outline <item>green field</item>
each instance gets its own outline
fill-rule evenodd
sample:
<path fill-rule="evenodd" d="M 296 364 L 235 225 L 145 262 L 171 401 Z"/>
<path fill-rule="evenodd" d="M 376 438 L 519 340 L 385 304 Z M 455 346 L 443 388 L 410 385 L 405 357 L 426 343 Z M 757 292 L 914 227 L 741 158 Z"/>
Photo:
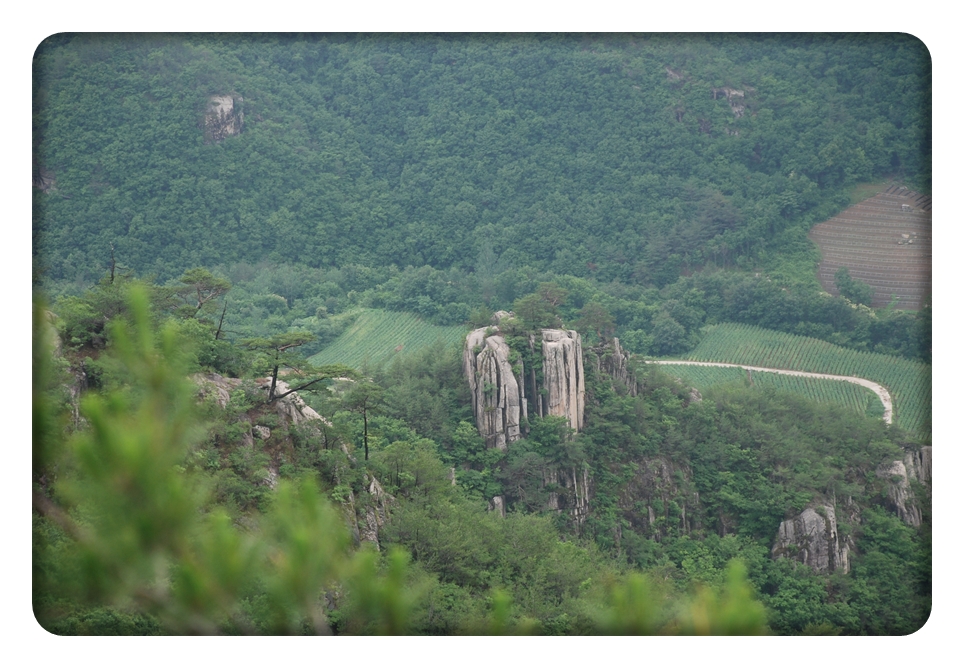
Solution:
<path fill-rule="evenodd" d="M 931 409 L 931 365 L 893 356 L 850 350 L 819 340 L 741 324 L 721 324 L 706 328 L 703 340 L 685 359 L 722 362 L 859 377 L 874 381 L 886 387 L 891 395 L 894 411 L 894 422 L 902 428 L 912 432 L 929 432 Z"/>
<path fill-rule="evenodd" d="M 661 364 L 660 369 L 673 376 L 682 379 L 686 384 L 701 390 L 728 384 L 751 384 L 756 388 L 777 390 L 801 395 L 819 403 L 830 403 L 839 405 L 869 417 L 883 417 L 884 408 L 878 396 L 869 389 L 849 382 L 791 376 L 753 371 L 750 375 L 745 369 L 726 367 L 709 367 L 682 365 Z"/>
<path fill-rule="evenodd" d="M 442 327 L 428 323 L 408 313 L 387 311 L 369 308 L 360 313 L 354 323 L 334 341 L 308 360 L 317 365 L 340 363 L 359 368 L 366 364 L 378 365 L 388 361 L 395 356 L 415 352 L 440 340 L 446 344 L 461 345 L 467 331 L 467 327 L 457 326 Z"/>

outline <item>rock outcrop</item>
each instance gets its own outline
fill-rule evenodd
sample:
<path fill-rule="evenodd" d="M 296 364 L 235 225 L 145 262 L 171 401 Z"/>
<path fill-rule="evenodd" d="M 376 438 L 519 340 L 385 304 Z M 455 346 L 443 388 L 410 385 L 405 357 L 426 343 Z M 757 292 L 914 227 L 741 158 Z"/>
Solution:
<path fill-rule="evenodd" d="M 529 415 L 565 417 L 570 428 L 577 432 L 584 428 L 585 400 L 585 384 L 581 338 L 575 330 L 547 329 L 528 336 L 529 358 L 541 363 L 541 375 L 532 364 L 528 369 L 520 352 L 511 350 L 498 326 L 513 317 L 511 313 L 500 311 L 493 318 L 494 326 L 476 329 L 467 335 L 463 352 L 463 368 L 470 390 L 476 425 L 488 448 L 506 449 L 509 444 L 523 437 Z M 551 492 L 549 506 L 558 511 L 568 510 L 579 524 L 588 513 L 590 479 L 587 468 L 571 470 L 549 470 L 545 483 L 557 491 Z M 505 514 L 505 498 L 498 496 L 489 501 L 490 510 Z"/>
<path fill-rule="evenodd" d="M 743 116 L 746 109 L 745 102 L 745 91 L 734 89 L 729 87 L 713 88 L 712 93 L 714 100 L 725 97 L 728 102 L 735 117 L 739 118 Z"/>
<path fill-rule="evenodd" d="M 463 368 L 470 388 L 476 424 L 488 447 L 506 448 L 508 444 L 522 437 L 522 426 L 530 413 L 540 416 L 553 415 L 566 418 L 571 428 L 578 432 L 584 427 L 585 397 L 585 383 L 581 339 L 575 330 L 543 329 L 540 335 L 529 335 L 529 350 L 535 355 L 537 347 L 541 348 L 542 378 L 538 378 L 535 368 L 527 369 L 517 350 L 514 356 L 497 326 L 475 329 L 467 335 L 463 355 Z M 530 410 L 529 397 L 534 402 Z"/>
<path fill-rule="evenodd" d="M 906 470 L 909 477 L 924 485 L 930 486 L 931 482 L 932 458 L 932 446 L 924 446 L 917 450 L 910 450 L 906 452 L 903 461 Z"/>
<path fill-rule="evenodd" d="M 596 371 L 604 373 L 610 377 L 616 387 L 625 387 L 630 396 L 637 396 L 639 388 L 639 384 L 629 365 L 631 354 L 620 347 L 619 338 L 613 338 L 611 342 L 591 348 L 592 357 Z"/>
<path fill-rule="evenodd" d="M 542 403 L 540 415 L 551 415 L 564 417 L 569 421 L 569 426 L 577 432 L 584 428 L 585 396 L 585 384 L 581 338 L 578 332 L 571 330 L 545 329 L 541 331 L 544 380 L 537 397 Z"/>
<path fill-rule="evenodd" d="M 685 535 L 698 531 L 702 528 L 699 494 L 692 481 L 691 472 L 687 467 L 679 466 L 668 458 L 660 456 L 643 459 L 635 463 L 636 473 L 621 489 L 617 504 L 621 516 L 636 533 L 658 541 L 672 528 Z"/>
<path fill-rule="evenodd" d="M 524 370 L 520 360 L 517 375 L 509 361 L 509 349 L 503 337 L 494 333 L 492 328 L 475 329 L 467 336 L 463 357 L 463 367 L 469 384 L 477 427 L 488 448 L 506 449 L 508 443 L 518 440 L 521 436 L 521 420 L 527 417 L 523 377 Z"/>
<path fill-rule="evenodd" d="M 269 403 L 260 403 L 238 416 L 238 421 L 248 427 L 240 436 L 240 449 L 270 449 L 276 454 L 283 449 L 291 427 L 298 427 L 305 436 L 321 439 L 323 426 L 331 427 L 331 423 L 313 409 L 295 392 Z M 394 497 L 386 492 L 374 476 L 365 475 L 362 488 L 367 492 L 366 503 L 359 504 L 353 491 L 349 488 L 342 502 L 344 517 L 356 543 L 369 542 L 379 548 L 379 532 L 388 520 L 389 512 L 395 502 Z M 200 399 L 212 398 L 219 407 L 227 409 L 233 393 L 244 391 L 263 394 L 266 400 L 271 383 L 271 378 L 262 378 L 246 385 L 242 379 L 227 378 L 214 373 L 193 375 Z M 267 468 L 262 484 L 275 489 L 279 479 L 279 461 L 274 458 Z M 283 380 L 277 380 L 276 393 L 287 393 L 290 388 Z M 341 442 L 341 450 L 352 460 L 346 444 Z M 265 421 L 278 425 L 274 429 L 260 423 Z"/>
<path fill-rule="evenodd" d="M 372 476 L 366 476 L 367 489 L 372 501 L 366 506 L 363 519 L 358 522 L 358 532 L 361 541 L 373 543 L 379 549 L 379 530 L 388 520 L 389 509 L 394 503 L 395 499 L 383 489 L 378 480 Z"/>
<path fill-rule="evenodd" d="M 775 558 L 786 557 L 793 558 L 811 567 L 817 572 L 825 573 L 840 570 L 846 574 L 850 570 L 849 555 L 853 547 L 852 541 L 849 537 L 841 538 L 838 532 L 835 507 L 831 505 L 817 505 L 805 509 L 799 516 L 783 521 L 780 526 L 770 555 Z"/>
<path fill-rule="evenodd" d="M 557 511 L 567 511 L 573 519 L 577 527 L 583 524 L 588 515 L 589 507 L 591 479 L 589 472 L 588 464 L 583 462 L 582 466 L 558 467 L 549 468 L 545 473 L 544 484 L 550 489 L 548 503 L 548 508 Z"/>
<path fill-rule="evenodd" d="M 244 115 L 240 108 L 243 98 L 229 95 L 210 96 L 204 117 L 204 130 L 206 142 L 217 143 L 228 137 L 239 134 L 242 130 Z"/>
<path fill-rule="evenodd" d="M 880 465 L 876 470 L 877 477 L 885 481 L 888 504 L 903 522 L 911 526 L 918 527 L 922 522 L 922 513 L 910 483 L 912 479 L 925 484 L 929 483 L 930 475 L 930 446 L 926 456 L 921 452 L 907 452 L 903 460 L 898 460 Z"/>

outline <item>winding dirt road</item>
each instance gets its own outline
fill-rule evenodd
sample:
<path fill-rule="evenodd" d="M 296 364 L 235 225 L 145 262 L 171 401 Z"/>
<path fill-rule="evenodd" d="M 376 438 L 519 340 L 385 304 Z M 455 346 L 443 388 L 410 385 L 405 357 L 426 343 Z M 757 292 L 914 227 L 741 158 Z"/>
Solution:
<path fill-rule="evenodd" d="M 843 381 L 860 385 L 873 391 L 880 399 L 884 407 L 883 420 L 888 424 L 892 424 L 893 408 L 890 392 L 884 387 L 869 380 L 857 377 L 816 373 L 782 369 L 760 367 L 738 364 L 681 360 L 648 360 L 647 363 L 670 365 L 686 365 L 741 368 L 752 371 L 764 372 L 795 376 Z"/>

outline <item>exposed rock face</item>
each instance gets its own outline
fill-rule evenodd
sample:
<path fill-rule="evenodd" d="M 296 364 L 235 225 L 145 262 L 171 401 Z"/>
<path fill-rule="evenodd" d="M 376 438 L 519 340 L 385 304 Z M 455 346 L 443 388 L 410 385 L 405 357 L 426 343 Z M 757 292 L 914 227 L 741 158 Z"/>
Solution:
<path fill-rule="evenodd" d="M 205 139 L 209 142 L 218 143 L 226 138 L 240 133 L 243 125 L 243 113 L 239 110 L 244 98 L 227 95 L 216 95 L 210 97 L 204 118 L 204 125 Z"/>
<path fill-rule="evenodd" d="M 241 422 L 247 422 L 249 426 L 248 432 L 242 435 L 242 442 L 245 447 L 253 446 L 255 439 L 267 441 L 272 437 L 272 430 L 266 426 L 257 424 L 261 416 L 270 411 L 277 416 L 281 434 L 287 434 L 287 427 L 298 426 L 316 436 L 321 436 L 321 425 L 330 427 L 331 423 L 307 405 L 296 392 L 268 404 L 262 404 L 239 418 Z M 214 373 L 194 374 L 192 379 L 198 387 L 198 394 L 201 399 L 213 397 L 216 403 L 223 409 L 227 407 L 232 393 L 240 389 L 244 383 L 241 379 L 224 377 Z M 255 381 L 255 388 L 267 394 L 271 383 L 271 378 L 263 378 Z M 291 388 L 283 381 L 277 380 L 276 391 L 280 393 L 286 392 Z M 343 442 L 340 449 L 347 454 L 347 447 Z"/>
<path fill-rule="evenodd" d="M 919 451 L 910 451 L 906 452 L 903 460 L 908 476 L 916 480 L 920 483 L 929 486 L 931 482 L 932 456 L 932 446 L 922 446 Z"/>
<path fill-rule="evenodd" d="M 241 437 L 241 448 L 262 448 L 273 438 L 287 438 L 288 426 L 299 426 L 310 434 L 314 431 L 320 437 L 321 425 L 331 426 L 330 422 L 307 405 L 296 392 L 269 403 L 261 404 L 238 418 L 243 423 L 247 423 L 248 429 Z M 368 502 L 360 507 L 354 494 L 350 489 L 342 505 L 345 519 L 356 542 L 370 542 L 379 548 L 379 531 L 388 519 L 389 511 L 396 500 L 384 490 L 378 480 L 372 476 L 365 476 L 364 482 L 369 496 Z M 209 373 L 192 376 L 201 398 L 212 397 L 222 409 L 228 406 L 232 393 L 242 388 L 244 381 Z M 275 489 L 279 479 L 277 460 L 267 466 L 263 484 Z M 277 416 L 278 428 L 273 430 L 256 423 L 266 412 Z M 256 380 L 254 387 L 249 386 L 249 390 L 263 392 L 266 399 L 271 383 L 270 377 Z M 290 388 L 283 380 L 277 380 L 276 393 L 288 392 Z M 341 449 L 351 458 L 346 445 L 342 442 Z M 256 440 L 264 443 L 256 445 Z"/>
<path fill-rule="evenodd" d="M 496 327 L 476 329 L 468 334 L 463 352 L 463 367 L 471 392 L 476 424 L 488 447 L 505 449 L 508 444 L 522 437 L 521 425 L 527 418 L 530 409 L 526 393 L 527 383 L 534 403 L 533 414 L 565 417 L 572 429 L 578 431 L 584 427 L 585 397 L 585 384 L 580 334 L 573 330 L 544 329 L 539 338 L 542 354 L 543 379 L 539 383 L 534 369 L 530 369 L 528 377 L 521 357 L 513 364 L 510 360 L 511 351 Z M 530 336 L 530 349 L 535 352 L 536 336 Z M 500 313 L 500 320 L 509 314 Z"/>
<path fill-rule="evenodd" d="M 621 515 L 635 532 L 658 541 L 664 536 L 666 529 L 674 527 L 680 530 L 684 535 L 700 529 L 702 512 L 698 493 L 692 482 L 689 469 L 678 465 L 665 457 L 654 457 L 639 460 L 634 477 L 621 489 L 618 504 Z"/>
<path fill-rule="evenodd" d="M 32 179 L 33 187 L 37 188 L 45 193 L 49 193 L 56 190 L 56 178 L 53 172 L 44 168 L 35 168 L 33 172 Z"/>
<path fill-rule="evenodd" d="M 215 373 L 209 373 L 205 374 L 195 374 L 192 379 L 198 387 L 199 396 L 203 399 L 213 395 L 216 402 L 222 409 L 226 407 L 230 399 L 231 392 L 238 388 L 242 383 L 241 379 L 233 378 L 227 378 Z"/>
<path fill-rule="evenodd" d="M 714 88 L 712 92 L 714 100 L 724 97 L 726 98 L 735 116 L 738 118 L 743 116 L 746 108 L 744 103 L 745 97 L 745 91 L 735 89 L 726 87 Z"/>
<path fill-rule="evenodd" d="M 523 437 L 523 429 L 530 412 L 541 417 L 548 415 L 564 417 L 571 428 L 577 432 L 584 428 L 585 400 L 585 384 L 581 338 L 574 330 L 547 329 L 529 337 L 529 349 L 534 355 L 538 344 L 542 354 L 542 380 L 538 378 L 535 368 L 527 369 L 517 350 L 514 356 L 497 325 L 513 315 L 503 311 L 496 314 L 493 320 L 496 326 L 477 329 L 468 334 L 463 352 L 463 368 L 470 388 L 477 428 L 489 448 L 506 449 L 509 444 Z M 553 486 L 549 502 L 550 509 L 570 512 L 578 525 L 583 522 L 588 512 L 591 479 L 587 467 L 570 469 L 554 468 L 547 470 L 545 484 Z M 489 509 L 505 515 L 505 499 L 499 495 L 489 502 Z M 533 403 L 530 408 L 527 392 Z"/>
<path fill-rule="evenodd" d="M 544 386 L 548 393 L 541 397 L 545 414 L 567 418 L 570 427 L 577 432 L 584 428 L 585 394 L 585 385 L 581 339 L 579 333 L 573 330 L 542 329 L 542 342 Z"/>
<path fill-rule="evenodd" d="M 368 491 L 371 496 L 372 503 L 366 507 L 363 520 L 358 523 L 358 529 L 360 540 L 370 542 L 379 548 L 379 539 L 378 534 L 379 530 L 388 520 L 388 512 L 394 501 L 394 497 L 386 493 L 376 478 L 365 476 L 368 481 Z"/>
<path fill-rule="evenodd" d="M 568 511 L 577 526 L 582 525 L 588 515 L 591 479 L 589 473 L 588 465 L 584 463 L 581 467 L 554 467 L 547 470 L 545 475 L 544 484 L 551 487 L 554 491 L 549 492 L 548 508 L 557 511 Z"/>
<path fill-rule="evenodd" d="M 785 557 L 794 558 L 819 572 L 831 572 L 839 569 L 845 573 L 849 572 L 849 554 L 852 548 L 850 537 L 843 539 L 839 538 L 834 505 L 819 505 L 806 509 L 797 517 L 783 521 L 780 526 L 771 554 L 774 558 Z"/>
<path fill-rule="evenodd" d="M 591 349 L 594 356 L 596 370 L 607 374 L 615 384 L 624 386 L 631 396 L 637 396 L 639 387 L 636 378 L 629 367 L 630 353 L 621 348 L 618 338 L 613 338 L 611 342 Z"/>
<path fill-rule="evenodd" d="M 526 404 L 521 361 L 518 378 L 513 371 L 509 359 L 509 349 L 503 337 L 495 334 L 485 337 L 489 327 L 473 330 L 467 337 L 463 355 L 463 367 L 469 383 L 478 430 L 489 448 L 506 449 L 507 444 L 521 438 L 520 419 L 526 417 Z"/>
<path fill-rule="evenodd" d="M 505 502 L 503 496 L 499 495 L 492 498 L 488 505 L 488 510 L 491 512 L 498 512 L 500 516 L 504 518 L 506 513 L 505 508 Z"/>
<path fill-rule="evenodd" d="M 295 392 L 274 401 L 273 404 L 279 416 L 296 425 L 319 421 L 330 427 L 331 423 L 306 404 L 302 398 Z M 275 393 L 280 395 L 290 391 L 290 386 L 279 378 L 276 383 Z M 265 378 L 258 381 L 259 387 L 266 392 L 270 390 L 271 378 Z"/>
<path fill-rule="evenodd" d="M 899 460 L 880 465 L 876 471 L 877 477 L 887 481 L 887 498 L 900 519 L 909 525 L 917 527 L 921 525 L 922 517 L 921 511 L 916 503 L 915 498 L 910 486 L 907 468 L 904 461 Z"/>
<path fill-rule="evenodd" d="M 306 404 L 297 393 L 292 393 L 267 405 L 267 409 L 276 413 L 282 425 L 301 425 L 309 429 L 319 424 L 330 426 L 332 424 Z M 240 388 L 243 383 L 241 379 L 224 377 L 215 373 L 195 374 L 192 378 L 197 386 L 199 395 L 203 399 L 211 395 L 222 409 L 227 407 L 232 393 Z M 253 425 L 248 435 L 244 437 L 246 444 L 256 438 L 267 441 L 271 435 L 271 430 L 267 427 L 255 424 L 256 416 L 249 414 L 244 419 Z M 263 378 L 255 381 L 258 388 L 267 393 L 271 382 L 271 378 Z M 291 388 L 283 381 L 278 379 L 276 387 L 278 393 L 286 392 Z"/>

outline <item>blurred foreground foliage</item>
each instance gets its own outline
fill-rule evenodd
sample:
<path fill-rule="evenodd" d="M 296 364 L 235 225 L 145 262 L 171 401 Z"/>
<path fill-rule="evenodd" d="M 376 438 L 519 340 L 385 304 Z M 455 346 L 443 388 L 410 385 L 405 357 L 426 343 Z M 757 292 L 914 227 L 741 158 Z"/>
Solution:
<path fill-rule="evenodd" d="M 87 393 L 80 405 L 80 426 L 71 431 L 62 369 L 50 351 L 56 340 L 43 305 L 35 306 L 33 374 L 33 607 L 41 626 L 56 634 L 400 634 L 421 632 L 436 605 L 459 596 L 396 545 L 382 554 L 367 546 L 354 548 L 343 516 L 328 500 L 311 474 L 280 481 L 264 512 L 241 514 L 215 504 L 210 477 L 184 463 L 211 425 L 203 423 L 187 372 L 190 361 L 174 322 L 152 323 L 147 292 L 135 285 L 129 292 L 126 318 L 109 322 L 110 355 L 124 381 L 109 389 Z M 475 634 L 577 633 L 630 634 L 753 634 L 767 632 L 764 607 L 753 598 L 741 563 L 732 562 L 723 587 L 694 590 L 689 597 L 670 597 L 640 573 L 608 573 L 596 583 L 587 580 L 580 587 L 580 620 L 540 621 L 517 612 L 511 594 L 498 587 L 490 589 L 448 631 Z"/>

